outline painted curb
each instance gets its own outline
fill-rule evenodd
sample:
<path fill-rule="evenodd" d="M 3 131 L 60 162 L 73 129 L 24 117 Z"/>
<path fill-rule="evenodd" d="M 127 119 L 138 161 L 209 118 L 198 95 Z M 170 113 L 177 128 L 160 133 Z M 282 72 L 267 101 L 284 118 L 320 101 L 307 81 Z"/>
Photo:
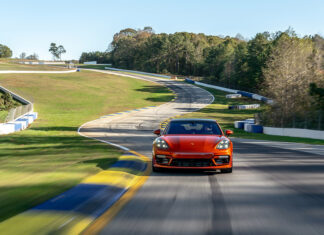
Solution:
<path fill-rule="evenodd" d="M 103 170 L 96 174 L 88 177 L 79 184 L 66 191 L 59 195 L 54 197 L 47 201 L 5 221 L 0 224 L 0 231 L 6 231 L 7 234 L 50 234 L 54 233 L 67 234 L 81 234 L 86 228 L 89 234 L 94 234 L 94 231 L 100 231 L 101 227 L 108 222 L 107 217 L 112 218 L 118 211 L 134 194 L 145 182 L 151 172 L 150 159 L 133 151 L 126 151 L 117 161 L 106 170 Z M 24 224 L 24 226 L 14 226 L 17 224 Z M 119 203 L 120 197 L 124 199 Z"/>

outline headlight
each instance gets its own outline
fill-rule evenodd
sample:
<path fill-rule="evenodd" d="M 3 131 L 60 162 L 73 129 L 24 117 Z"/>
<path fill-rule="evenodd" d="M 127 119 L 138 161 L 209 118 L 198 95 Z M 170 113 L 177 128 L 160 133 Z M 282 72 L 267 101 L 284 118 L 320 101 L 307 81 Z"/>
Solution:
<path fill-rule="evenodd" d="M 169 147 L 166 141 L 161 138 L 157 138 L 154 142 L 155 146 L 160 149 L 164 149 L 165 150 L 169 148 Z"/>
<path fill-rule="evenodd" d="M 219 149 L 228 149 L 230 144 L 230 141 L 226 139 L 222 139 L 224 140 L 221 140 L 218 144 L 216 148 Z"/>

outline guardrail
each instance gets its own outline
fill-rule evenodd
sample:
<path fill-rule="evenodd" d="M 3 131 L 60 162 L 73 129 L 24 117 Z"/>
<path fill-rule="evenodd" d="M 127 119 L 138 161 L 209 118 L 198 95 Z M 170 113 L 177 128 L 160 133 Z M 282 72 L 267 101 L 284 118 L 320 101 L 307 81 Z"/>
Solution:
<path fill-rule="evenodd" d="M 2 92 L 11 94 L 12 97 L 17 100 L 23 104 L 28 105 L 28 104 L 32 104 L 33 103 L 32 101 L 25 98 L 10 90 L 9 90 L 4 87 L 0 85 L 0 91 L 2 91 Z"/>

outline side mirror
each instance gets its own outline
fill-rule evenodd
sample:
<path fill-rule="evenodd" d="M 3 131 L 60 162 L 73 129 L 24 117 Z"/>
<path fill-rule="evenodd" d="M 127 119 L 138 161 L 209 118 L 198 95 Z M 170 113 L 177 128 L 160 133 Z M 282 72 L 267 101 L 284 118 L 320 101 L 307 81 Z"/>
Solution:
<path fill-rule="evenodd" d="M 232 135 L 233 133 L 233 131 L 231 130 L 226 130 L 225 133 L 226 136 Z"/>
<path fill-rule="evenodd" d="M 161 130 L 159 129 L 158 129 L 153 132 L 153 133 L 159 136 L 161 134 Z"/>

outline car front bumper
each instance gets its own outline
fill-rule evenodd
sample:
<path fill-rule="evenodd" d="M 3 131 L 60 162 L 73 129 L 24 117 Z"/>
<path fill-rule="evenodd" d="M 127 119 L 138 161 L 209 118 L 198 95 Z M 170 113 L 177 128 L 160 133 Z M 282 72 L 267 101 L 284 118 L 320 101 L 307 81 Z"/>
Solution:
<path fill-rule="evenodd" d="M 182 153 L 176 152 L 178 153 L 163 151 L 153 152 L 153 156 L 152 163 L 154 167 L 162 168 L 185 169 L 199 169 L 203 170 L 214 169 L 223 169 L 232 168 L 232 152 L 229 150 L 225 150 L 215 153 Z"/>

